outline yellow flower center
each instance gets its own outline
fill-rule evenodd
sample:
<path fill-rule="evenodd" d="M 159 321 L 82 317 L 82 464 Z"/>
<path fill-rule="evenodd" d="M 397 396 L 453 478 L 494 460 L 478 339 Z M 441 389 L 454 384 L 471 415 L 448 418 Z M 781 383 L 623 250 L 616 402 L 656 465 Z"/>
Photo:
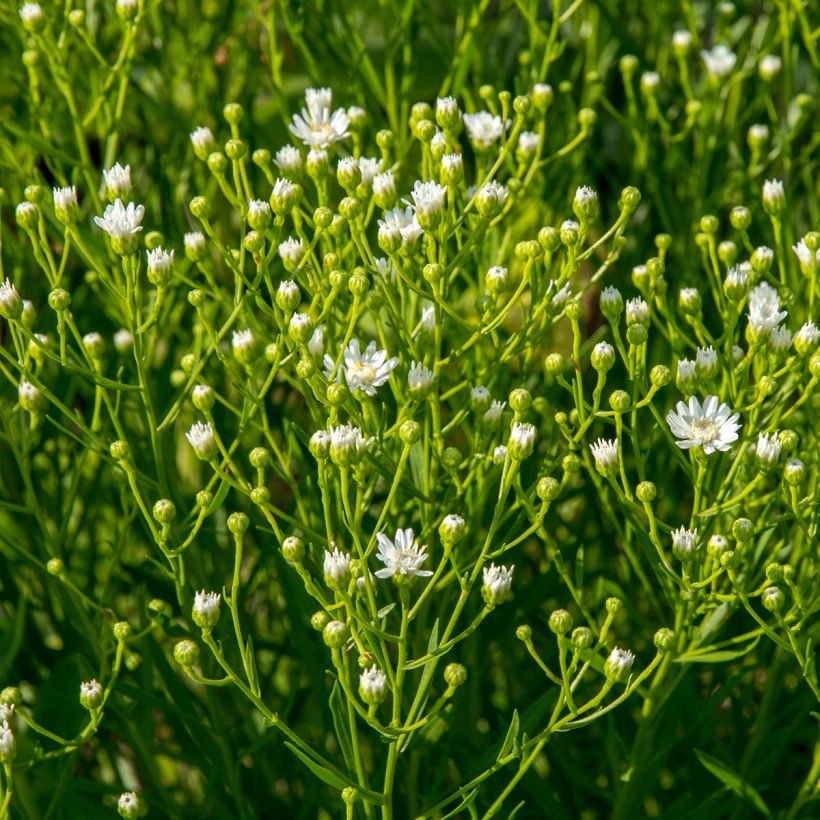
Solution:
<path fill-rule="evenodd" d="M 713 421 L 709 419 L 700 419 L 693 422 L 691 426 L 692 437 L 697 439 L 705 443 L 711 442 L 718 438 L 720 434 L 720 427 Z"/>

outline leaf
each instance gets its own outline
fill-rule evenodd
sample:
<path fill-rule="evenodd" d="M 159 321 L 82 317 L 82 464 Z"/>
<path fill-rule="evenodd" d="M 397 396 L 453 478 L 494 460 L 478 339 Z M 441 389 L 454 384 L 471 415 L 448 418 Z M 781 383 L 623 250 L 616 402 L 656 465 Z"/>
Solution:
<path fill-rule="evenodd" d="M 730 789 L 753 805 L 765 816 L 770 817 L 771 812 L 757 791 L 750 785 L 743 780 L 741 776 L 726 764 L 702 751 L 694 749 L 695 754 L 703 766 Z"/>
<path fill-rule="evenodd" d="M 314 775 L 328 785 L 340 791 L 344 790 L 349 784 L 338 775 L 310 758 L 289 741 L 284 741 L 285 745 L 307 766 Z"/>
<path fill-rule="evenodd" d="M 424 464 L 423 451 L 421 442 L 416 442 L 411 446 L 409 456 L 410 467 L 414 485 L 419 492 L 424 493 L 425 489 Z"/>
<path fill-rule="evenodd" d="M 384 619 L 395 607 L 397 603 L 394 602 L 387 605 L 380 609 L 377 613 L 377 619 L 380 620 Z"/>
<path fill-rule="evenodd" d="M 733 650 L 722 650 L 695 652 L 685 653 L 674 658 L 674 663 L 722 663 L 740 658 L 750 653 L 759 641 L 761 636 L 758 636 L 750 642 L 739 649 Z"/>
<path fill-rule="evenodd" d="M 329 699 L 329 704 L 337 738 L 345 762 L 349 767 L 353 767 L 355 763 L 352 744 L 348 726 L 344 699 L 341 687 L 338 682 L 335 682 Z"/>
<path fill-rule="evenodd" d="M 514 709 L 511 722 L 503 743 L 496 759 L 496 762 L 500 762 L 512 752 L 517 742 L 517 737 L 520 727 L 520 722 L 518 710 Z"/>
<path fill-rule="evenodd" d="M 248 666 L 247 670 L 250 688 L 254 691 L 258 688 L 258 674 L 253 647 L 252 637 L 249 636 L 245 648 L 245 655 Z"/>

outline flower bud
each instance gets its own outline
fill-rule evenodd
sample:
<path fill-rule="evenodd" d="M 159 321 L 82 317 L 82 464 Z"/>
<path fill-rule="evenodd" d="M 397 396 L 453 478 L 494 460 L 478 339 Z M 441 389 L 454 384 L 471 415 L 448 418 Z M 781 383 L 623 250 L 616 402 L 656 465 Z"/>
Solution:
<path fill-rule="evenodd" d="M 341 649 L 347 641 L 350 635 L 350 631 L 346 623 L 336 620 L 331 620 L 323 627 L 323 639 L 326 645 L 332 649 Z"/>
<path fill-rule="evenodd" d="M 657 496 L 657 492 L 655 484 L 649 481 L 644 481 L 639 483 L 636 489 L 636 497 L 643 503 L 648 504 L 653 502 Z"/>
<path fill-rule="evenodd" d="M 661 628 L 655 632 L 653 640 L 655 645 L 659 652 L 663 653 L 667 653 L 673 650 L 675 645 L 675 634 L 671 629 L 665 628 Z"/>
<path fill-rule="evenodd" d="M 739 518 L 734 521 L 732 528 L 732 536 L 740 543 L 744 543 L 750 541 L 754 534 L 754 526 L 753 522 L 746 518 Z"/>
<path fill-rule="evenodd" d="M 454 689 L 460 687 L 466 682 L 468 674 L 466 669 L 461 663 L 450 663 L 445 667 L 444 674 L 445 681 L 450 688 Z"/>
<path fill-rule="evenodd" d="M 764 608 L 771 612 L 776 613 L 781 611 L 785 602 L 785 597 L 783 591 L 777 586 L 769 586 L 761 593 L 761 602 Z"/>
<path fill-rule="evenodd" d="M 550 630 L 557 635 L 564 635 L 572 629 L 573 623 L 572 617 L 568 611 L 560 609 L 552 612 L 548 622 Z"/>
<path fill-rule="evenodd" d="M 173 502 L 169 499 L 160 499 L 153 505 L 153 516 L 156 521 L 162 524 L 167 525 L 173 521 L 176 515 L 176 508 Z"/>
<path fill-rule="evenodd" d="M 174 658 L 178 664 L 185 668 L 191 667 L 198 663 L 200 658 L 200 650 L 197 644 L 190 640 L 181 640 L 175 646 L 173 652 Z"/>
<path fill-rule="evenodd" d="M 102 705 L 104 693 L 102 685 L 94 679 L 81 683 L 79 700 L 82 706 L 90 711 L 98 709 Z"/>
<path fill-rule="evenodd" d="M 616 358 L 614 348 L 606 342 L 599 342 L 593 349 L 591 356 L 591 362 L 594 369 L 599 373 L 603 374 L 607 372 L 614 366 Z"/>
<path fill-rule="evenodd" d="M 196 592 L 194 603 L 192 609 L 192 621 L 206 633 L 210 633 L 219 621 L 221 596 L 219 593 L 202 591 Z"/>
<path fill-rule="evenodd" d="M 304 559 L 306 550 L 303 540 L 297 536 L 289 536 L 284 539 L 281 549 L 283 557 L 287 562 L 295 564 L 301 564 Z"/>

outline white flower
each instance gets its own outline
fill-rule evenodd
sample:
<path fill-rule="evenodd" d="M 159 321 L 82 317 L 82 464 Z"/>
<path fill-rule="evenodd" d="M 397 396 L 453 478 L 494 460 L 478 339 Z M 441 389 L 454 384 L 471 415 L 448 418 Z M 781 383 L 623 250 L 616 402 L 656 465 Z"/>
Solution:
<path fill-rule="evenodd" d="M 360 157 L 358 161 L 361 177 L 361 184 L 368 187 L 372 184 L 381 166 L 381 160 L 377 158 Z"/>
<path fill-rule="evenodd" d="M 806 243 L 805 238 L 802 239 L 792 248 L 798 259 L 801 269 L 804 274 L 809 275 L 811 271 L 812 261 L 812 254 Z M 820 248 L 815 252 L 814 259 L 815 267 L 820 267 Z"/>
<path fill-rule="evenodd" d="M 15 753 L 16 749 L 15 737 L 7 721 L 4 719 L 0 725 L 0 762 L 7 763 L 12 759 Z"/>
<path fill-rule="evenodd" d="M 468 132 L 471 142 L 479 149 L 487 149 L 497 142 L 504 133 L 506 125 L 500 116 L 495 116 L 486 111 L 463 115 L 463 120 Z"/>
<path fill-rule="evenodd" d="M 127 328 L 121 328 L 116 331 L 113 337 L 114 348 L 120 353 L 127 353 L 131 348 L 133 344 L 133 335 Z"/>
<path fill-rule="evenodd" d="M 441 160 L 441 165 L 442 177 L 449 183 L 460 181 L 463 176 L 463 156 L 460 154 L 450 153 L 443 156 Z"/>
<path fill-rule="evenodd" d="M 696 354 L 696 365 L 698 377 L 705 379 L 709 379 L 713 378 L 717 375 L 719 367 L 717 354 L 713 347 L 710 346 L 705 348 L 698 348 Z"/>
<path fill-rule="evenodd" d="M 630 673 L 634 660 L 634 654 L 628 650 L 624 650 L 614 647 L 604 664 L 604 672 L 608 680 L 615 681 L 624 679 Z"/>
<path fill-rule="evenodd" d="M 446 134 L 442 131 L 437 129 L 430 143 L 430 147 L 434 157 L 441 157 L 446 150 L 447 144 Z"/>
<path fill-rule="evenodd" d="M 19 382 L 18 389 L 18 395 L 21 407 L 29 411 L 33 411 L 37 409 L 41 403 L 42 399 L 41 391 L 32 383 L 24 379 Z"/>
<path fill-rule="evenodd" d="M 134 792 L 125 792 L 119 797 L 117 806 L 121 816 L 129 818 L 134 817 L 139 817 L 143 810 L 143 805 L 139 796 Z"/>
<path fill-rule="evenodd" d="M 194 255 L 199 254 L 205 248 L 206 242 L 204 235 L 201 232 L 195 231 L 193 232 L 188 232 L 184 234 L 183 243 L 186 251 Z"/>
<path fill-rule="evenodd" d="M 350 555 L 342 552 L 335 546 L 332 551 L 324 550 L 323 571 L 326 583 L 332 588 L 341 589 L 346 588 L 351 576 Z"/>
<path fill-rule="evenodd" d="M 96 708 L 101 702 L 103 694 L 103 686 L 95 679 L 81 682 L 80 691 L 80 700 L 82 704 L 88 708 L 91 704 Z"/>
<path fill-rule="evenodd" d="M 768 213 L 773 214 L 779 213 L 785 205 L 785 190 L 783 181 L 777 179 L 765 180 L 762 191 L 762 199 L 764 208 Z"/>
<path fill-rule="evenodd" d="M 438 97 L 436 101 L 435 114 L 437 121 L 448 120 L 456 122 L 460 113 L 458 104 L 455 98 L 451 96 L 442 97 Z"/>
<path fill-rule="evenodd" d="M 511 597 L 511 586 L 514 567 L 500 566 L 492 563 L 483 568 L 483 573 L 482 595 L 489 606 L 496 606 Z"/>
<path fill-rule="evenodd" d="M 791 333 L 786 325 L 781 325 L 770 330 L 768 343 L 770 348 L 777 353 L 783 353 L 790 347 L 793 338 Z"/>
<path fill-rule="evenodd" d="M 579 186 L 576 190 L 574 198 L 574 202 L 575 206 L 580 207 L 587 206 L 598 202 L 598 195 L 595 190 L 587 186 Z"/>
<path fill-rule="evenodd" d="M 499 206 L 503 207 L 507 200 L 509 195 L 506 187 L 495 180 L 492 180 L 487 183 L 478 191 L 478 195 L 494 195 L 497 199 Z"/>
<path fill-rule="evenodd" d="M 749 325 L 754 335 L 759 337 L 769 334 L 787 315 L 787 310 L 780 311 L 780 298 L 777 290 L 766 282 L 762 282 L 751 291 L 749 297 Z"/>
<path fill-rule="evenodd" d="M 626 320 L 628 325 L 637 324 L 646 324 L 649 316 L 649 308 L 645 300 L 641 297 L 637 297 L 626 301 Z"/>
<path fill-rule="evenodd" d="M 769 128 L 764 124 L 754 124 L 749 127 L 747 134 L 747 139 L 752 143 L 763 143 L 769 139 Z"/>
<path fill-rule="evenodd" d="M 207 159 L 208 155 L 216 147 L 215 138 L 209 127 L 205 126 L 199 126 L 189 134 L 190 141 L 197 156 L 203 159 Z"/>
<path fill-rule="evenodd" d="M 422 307 L 421 324 L 421 330 L 431 336 L 434 334 L 436 326 L 436 321 L 435 306 L 432 304 L 427 304 Z"/>
<path fill-rule="evenodd" d="M 706 397 L 702 406 L 696 396 L 690 397 L 688 405 L 679 401 L 675 410 L 668 413 L 666 420 L 681 449 L 687 449 L 701 445 L 706 455 L 716 451 L 728 451 L 731 443 L 737 440 L 740 427 L 738 413 L 732 414 L 728 406 L 720 402 L 716 396 L 711 395 Z"/>
<path fill-rule="evenodd" d="M 762 78 L 766 80 L 770 80 L 779 73 L 782 67 L 782 62 L 781 58 L 775 55 L 766 55 L 761 60 L 759 64 L 759 71 Z"/>
<path fill-rule="evenodd" d="M 779 438 L 779 433 L 776 431 L 770 434 L 764 433 L 759 434 L 755 450 L 756 457 L 762 466 L 771 466 L 777 461 L 780 455 L 782 447 L 782 443 Z"/>
<path fill-rule="evenodd" d="M 377 197 L 388 199 L 395 196 L 396 190 L 395 178 L 391 171 L 384 172 L 375 174 L 372 179 L 372 185 L 374 193 Z"/>
<path fill-rule="evenodd" d="M 198 458 L 204 461 L 209 461 L 213 459 L 217 452 L 217 445 L 213 428 L 210 422 L 205 423 L 197 422 L 186 432 L 186 437 Z"/>
<path fill-rule="evenodd" d="M 302 312 L 297 312 L 292 315 L 289 321 L 289 335 L 296 341 L 303 344 L 309 340 L 313 333 L 313 321 L 309 314 Z"/>
<path fill-rule="evenodd" d="M 352 339 L 345 350 L 343 357 L 343 368 L 346 382 L 351 391 L 360 390 L 370 396 L 375 396 L 377 388 L 386 383 L 392 370 L 396 367 L 399 361 L 397 357 L 387 358 L 386 351 L 377 349 L 375 342 L 371 342 L 363 352 L 358 339 Z M 334 361 L 330 356 L 326 355 L 324 361 L 326 378 L 330 379 L 333 371 Z"/>
<path fill-rule="evenodd" d="M 301 171 L 303 160 L 301 152 L 294 146 L 287 145 L 279 149 L 275 155 L 274 161 L 279 170 L 284 173 L 294 175 Z"/>
<path fill-rule="evenodd" d="M 102 217 L 95 216 L 94 221 L 98 226 L 108 233 L 112 239 L 127 239 L 142 230 L 141 224 L 144 214 L 144 207 L 140 205 L 136 206 L 131 201 L 126 208 L 121 199 L 117 198 L 114 204 L 107 206 Z"/>
<path fill-rule="evenodd" d="M 6 724 L 13 718 L 14 712 L 15 707 L 13 703 L 9 704 L 4 703 L 0 703 L 0 723 Z"/>
<path fill-rule="evenodd" d="M 166 284 L 173 268 L 174 260 L 174 250 L 167 251 L 160 247 L 146 251 L 147 259 L 147 268 L 149 281 L 156 285 L 162 285 Z"/>
<path fill-rule="evenodd" d="M 795 348 L 800 355 L 808 355 L 814 350 L 820 337 L 820 330 L 816 327 L 812 321 L 807 321 L 800 328 L 794 338 Z"/>
<path fill-rule="evenodd" d="M 692 34 L 688 30 L 682 29 L 680 30 L 676 30 L 673 34 L 672 41 L 673 47 L 681 51 L 686 51 L 691 47 L 693 40 Z"/>
<path fill-rule="evenodd" d="M 270 204 L 264 200 L 253 199 L 249 201 L 248 210 L 248 217 L 249 221 L 253 220 L 255 222 L 260 220 L 264 221 L 270 217 L 271 211 Z"/>
<path fill-rule="evenodd" d="M 54 206 L 56 211 L 68 212 L 69 210 L 78 206 L 78 200 L 75 186 L 69 186 L 71 187 L 55 188 L 52 190 Z"/>
<path fill-rule="evenodd" d="M 737 59 L 735 54 L 724 44 L 717 44 L 710 50 L 702 50 L 701 55 L 707 70 L 710 76 L 716 79 L 720 79 L 726 77 L 733 69 Z"/>
<path fill-rule="evenodd" d="M 490 406 L 483 415 L 483 422 L 488 425 L 493 425 L 499 421 L 506 404 L 504 401 L 493 400 Z"/>
<path fill-rule="evenodd" d="M 600 437 L 597 441 L 589 445 L 590 450 L 594 458 L 597 470 L 604 476 L 614 475 L 618 471 L 619 457 L 619 439 L 606 440 Z"/>
<path fill-rule="evenodd" d="M 745 293 L 747 288 L 749 275 L 747 269 L 742 265 L 735 265 L 729 269 L 724 281 L 724 291 L 732 301 L 739 301 Z"/>
<path fill-rule="evenodd" d="M 613 315 L 619 315 L 624 309 L 624 304 L 622 295 L 618 289 L 613 286 L 608 286 L 600 293 L 599 303 L 602 313 L 608 316 Z"/>
<path fill-rule="evenodd" d="M 698 529 L 688 530 L 682 526 L 676 530 L 672 531 L 673 553 L 678 560 L 684 561 L 692 558 L 698 547 L 697 539 Z"/>
<path fill-rule="evenodd" d="M 237 359 L 244 361 L 253 350 L 255 346 L 255 339 L 252 330 L 250 328 L 232 332 L 232 346 L 233 352 Z"/>
<path fill-rule="evenodd" d="M 378 224 L 380 228 L 384 226 L 397 229 L 400 232 L 403 245 L 409 245 L 416 241 L 423 233 L 415 212 L 411 206 L 404 208 L 398 206 L 384 213 L 384 220 L 380 220 Z M 377 182 L 374 178 L 374 191 Z"/>
<path fill-rule="evenodd" d="M 570 288 L 569 282 L 568 282 L 552 296 L 551 301 L 552 305 L 559 308 L 572 298 L 572 292 Z M 554 282 L 551 279 L 548 290 L 553 286 Z"/>
<path fill-rule="evenodd" d="M 519 422 L 514 422 L 512 426 L 509 440 L 507 445 L 510 455 L 517 460 L 522 460 L 528 457 L 532 453 L 536 437 L 536 428 L 531 424 Z"/>
<path fill-rule="evenodd" d="M 192 618 L 197 626 L 205 630 L 209 630 L 213 628 L 219 620 L 221 596 L 219 592 L 201 590 L 196 592 L 192 612 Z"/>
<path fill-rule="evenodd" d="M 286 269 L 291 272 L 296 268 L 301 261 L 304 255 L 304 249 L 302 240 L 290 237 L 279 244 L 278 249 L 279 254 L 282 259 Z"/>
<path fill-rule="evenodd" d="M 418 544 L 412 529 L 397 529 L 395 539 L 391 541 L 384 533 L 377 533 L 378 549 L 377 558 L 384 563 L 385 567 L 374 572 L 377 578 L 383 579 L 397 575 L 399 580 L 408 580 L 414 576 L 424 577 L 433 575 L 433 571 L 421 569 L 422 564 L 427 560 L 426 548 Z"/>
<path fill-rule="evenodd" d="M 127 198 L 132 186 L 130 169 L 129 165 L 122 166 L 117 162 L 113 167 L 103 171 L 104 184 L 108 197 L 112 199 Z"/>
<path fill-rule="evenodd" d="M 9 318 L 15 318 L 19 317 L 23 309 L 23 303 L 13 283 L 7 277 L 4 282 L 0 285 L 0 315 Z"/>
<path fill-rule="evenodd" d="M 397 272 L 392 260 L 382 257 L 374 260 L 377 272 L 382 279 L 394 282 L 397 277 Z"/>
<path fill-rule="evenodd" d="M 692 393 L 697 385 L 697 365 L 695 361 L 686 359 L 679 359 L 677 366 L 677 371 L 676 382 L 683 393 Z"/>
<path fill-rule="evenodd" d="M 291 133 L 307 146 L 324 149 L 350 136 L 349 128 L 350 119 L 344 108 L 339 108 L 331 114 L 332 94 L 331 89 L 307 89 L 305 96 L 306 107 L 302 109 L 301 114 L 294 115 L 292 123 L 288 126 Z"/>
<path fill-rule="evenodd" d="M 528 157 L 534 156 L 538 149 L 540 142 L 540 136 L 535 132 L 527 131 L 523 131 L 519 136 L 517 145 L 517 149 L 523 156 Z"/>
<path fill-rule="evenodd" d="M 310 355 L 315 358 L 321 358 L 324 353 L 324 325 L 317 326 L 307 344 L 307 348 Z"/>
<path fill-rule="evenodd" d="M 368 704 L 379 704 L 385 699 L 387 688 L 387 679 L 385 673 L 375 666 L 371 666 L 360 674 L 359 689 L 362 699 Z"/>
<path fill-rule="evenodd" d="M 657 71 L 646 71 L 641 74 L 640 81 L 640 87 L 643 92 L 648 94 L 653 92 L 659 86 L 661 78 Z"/>
<path fill-rule="evenodd" d="M 341 466 L 347 466 L 359 462 L 367 449 L 375 439 L 371 438 L 365 439 L 360 429 L 348 424 L 345 424 L 330 428 L 330 454 L 333 461 Z"/>
<path fill-rule="evenodd" d="M 408 373 L 408 385 L 411 395 L 426 395 L 433 383 L 435 378 L 433 371 L 419 363 L 412 361 L 410 369 Z"/>
<path fill-rule="evenodd" d="M 444 205 L 444 199 L 448 189 L 431 180 L 425 181 L 416 180 L 411 195 L 413 202 L 413 208 L 416 216 L 420 221 L 440 213 Z"/>
<path fill-rule="evenodd" d="M 42 8 L 39 3 L 33 2 L 26 2 L 19 8 L 19 16 L 24 23 L 31 25 L 39 25 L 44 19 L 44 13 Z"/>
<path fill-rule="evenodd" d="M 492 458 L 495 464 L 499 465 L 503 465 L 507 458 L 508 451 L 506 445 L 499 445 L 494 448 L 492 455 Z"/>

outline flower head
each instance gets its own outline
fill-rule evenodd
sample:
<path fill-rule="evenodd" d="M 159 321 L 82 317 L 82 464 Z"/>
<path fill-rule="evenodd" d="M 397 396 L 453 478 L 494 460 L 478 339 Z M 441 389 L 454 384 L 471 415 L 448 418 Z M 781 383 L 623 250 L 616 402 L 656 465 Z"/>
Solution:
<path fill-rule="evenodd" d="M 681 526 L 672 532 L 673 549 L 673 553 L 678 560 L 684 561 L 691 559 L 698 547 L 697 539 L 698 529 L 689 530 Z"/>
<path fill-rule="evenodd" d="M 363 701 L 369 705 L 377 705 L 385 700 L 387 689 L 387 679 L 385 673 L 380 670 L 377 666 L 372 666 L 362 672 L 360 676 L 359 687 L 359 692 Z"/>
<path fill-rule="evenodd" d="M 397 366 L 399 361 L 397 357 L 387 358 L 386 351 L 377 349 L 375 342 L 370 342 L 363 352 L 358 339 L 352 339 L 345 350 L 343 356 L 343 369 L 346 382 L 351 391 L 360 390 L 370 396 L 374 396 L 378 388 L 387 382 L 393 369 Z M 331 379 L 335 363 L 331 356 L 325 355 L 324 360 L 326 378 Z"/>
<path fill-rule="evenodd" d="M 755 455 L 761 467 L 770 467 L 776 463 L 779 458 L 782 447 L 782 443 L 779 437 L 779 433 L 776 431 L 773 433 L 760 433 L 755 448 Z"/>
<path fill-rule="evenodd" d="M 332 93 L 329 88 L 314 89 L 308 88 L 305 95 L 306 105 L 299 114 L 295 115 L 289 127 L 290 132 L 308 147 L 324 149 L 350 136 L 349 128 L 350 118 L 344 108 L 340 108 L 331 113 Z"/>
<path fill-rule="evenodd" d="M 7 277 L 0 285 L 0 315 L 8 319 L 17 318 L 22 314 L 23 308 L 23 303 L 13 283 Z"/>
<path fill-rule="evenodd" d="M 141 222 L 144 215 L 144 206 L 131 203 L 124 207 L 122 200 L 118 198 L 113 205 L 107 206 L 102 217 L 94 216 L 94 222 L 110 235 L 115 252 L 125 255 L 132 253 L 136 247 L 136 234 L 142 230 Z"/>
<path fill-rule="evenodd" d="M 812 252 L 807 245 L 805 239 L 802 239 L 796 244 L 792 248 L 798 259 L 802 272 L 807 275 L 811 274 L 812 258 L 813 258 L 815 267 L 820 267 L 820 249 L 816 250 L 813 257 Z"/>
<path fill-rule="evenodd" d="M 220 614 L 220 607 L 221 597 L 220 593 L 202 590 L 196 593 L 192 611 L 192 618 L 195 624 L 204 630 L 211 631 L 218 621 Z"/>
<path fill-rule="evenodd" d="M 413 201 L 412 206 L 419 224 L 424 228 L 434 227 L 440 220 L 447 188 L 431 180 L 426 181 L 416 180 L 411 195 Z"/>
<path fill-rule="evenodd" d="M 147 273 L 149 281 L 156 286 L 161 286 L 167 284 L 174 265 L 174 250 L 167 251 L 160 247 L 146 251 L 147 257 Z"/>
<path fill-rule="evenodd" d="M 536 437 L 536 429 L 533 425 L 528 423 L 514 422 L 512 426 L 509 440 L 507 445 L 510 455 L 517 460 L 522 460 L 528 457 L 532 453 Z"/>
<path fill-rule="evenodd" d="M 408 373 L 408 385 L 411 397 L 416 398 L 422 398 L 427 395 L 435 379 L 435 375 L 431 370 L 420 363 L 413 361 L 410 369 Z"/>
<path fill-rule="evenodd" d="M 502 566 L 491 563 L 483 569 L 482 595 L 487 605 L 493 607 L 504 602 L 512 597 L 511 588 L 514 566 Z"/>
<path fill-rule="evenodd" d="M 285 174 L 292 175 L 298 174 L 302 170 L 303 160 L 301 152 L 295 146 L 287 145 L 279 149 L 276 153 L 274 158 L 274 162 L 280 171 Z"/>
<path fill-rule="evenodd" d="M 617 472 L 619 464 L 618 458 L 619 454 L 619 442 L 618 438 L 607 440 L 600 438 L 589 446 L 596 464 L 596 468 L 602 475 L 607 476 L 613 475 Z"/>
<path fill-rule="evenodd" d="M 725 44 L 717 44 L 710 50 L 702 50 L 701 55 L 707 71 L 712 78 L 717 79 L 721 79 L 727 76 L 733 70 L 737 57 Z"/>
<path fill-rule="evenodd" d="M 109 201 L 113 202 L 117 199 L 123 199 L 127 200 L 132 186 L 131 179 L 130 165 L 121 166 L 118 162 L 110 168 L 103 171 L 103 178 L 105 190 Z"/>
<path fill-rule="evenodd" d="M 331 588 L 343 590 L 346 588 L 351 576 L 351 559 L 349 554 L 344 553 L 334 546 L 331 551 L 325 550 L 324 554 L 323 569 L 325 581 Z"/>
<path fill-rule="evenodd" d="M 666 420 L 681 449 L 687 449 L 698 446 L 702 447 L 705 455 L 717 451 L 728 451 L 731 443 L 737 440 L 740 428 L 738 412 L 733 414 L 728 406 L 719 402 L 718 397 L 712 395 L 706 397 L 702 405 L 694 395 L 689 400 L 688 405 L 679 401 L 675 411 L 670 411 Z"/>
<path fill-rule="evenodd" d="M 397 529 L 394 541 L 382 533 L 377 533 L 378 550 L 377 557 L 385 566 L 375 572 L 376 577 L 383 579 L 393 576 L 398 583 L 411 581 L 415 576 L 425 577 L 433 575 L 433 571 L 421 569 L 422 564 L 427 560 L 426 548 L 418 544 L 412 529 Z"/>
<path fill-rule="evenodd" d="M 622 680 L 628 676 L 634 662 L 635 657 L 632 652 L 615 647 L 611 652 L 604 664 L 604 671 L 608 680 L 612 682 Z"/>
<path fill-rule="evenodd" d="M 385 212 L 383 220 L 379 220 L 379 229 L 387 228 L 397 230 L 401 238 L 401 242 L 404 247 L 411 247 L 423 232 L 413 207 L 409 206 L 404 208 L 397 206 Z M 374 181 L 374 190 L 375 190 L 378 177 Z"/>
<path fill-rule="evenodd" d="M 761 338 L 768 336 L 772 329 L 776 327 L 787 315 L 787 311 L 780 309 L 780 298 L 777 290 L 765 281 L 758 284 L 749 294 L 749 327 L 754 337 Z"/>
<path fill-rule="evenodd" d="M 217 452 L 217 445 L 213 428 L 210 422 L 205 423 L 196 422 L 185 435 L 198 458 L 204 461 L 211 461 L 215 456 Z"/>
<path fill-rule="evenodd" d="M 345 424 L 330 428 L 330 454 L 333 461 L 339 466 L 346 467 L 359 462 L 373 440 L 372 438 L 365 439 L 360 429 L 348 424 Z"/>
<path fill-rule="evenodd" d="M 476 148 L 483 150 L 488 149 L 500 139 L 510 122 L 505 123 L 501 117 L 485 111 L 462 115 L 470 139 Z"/>

